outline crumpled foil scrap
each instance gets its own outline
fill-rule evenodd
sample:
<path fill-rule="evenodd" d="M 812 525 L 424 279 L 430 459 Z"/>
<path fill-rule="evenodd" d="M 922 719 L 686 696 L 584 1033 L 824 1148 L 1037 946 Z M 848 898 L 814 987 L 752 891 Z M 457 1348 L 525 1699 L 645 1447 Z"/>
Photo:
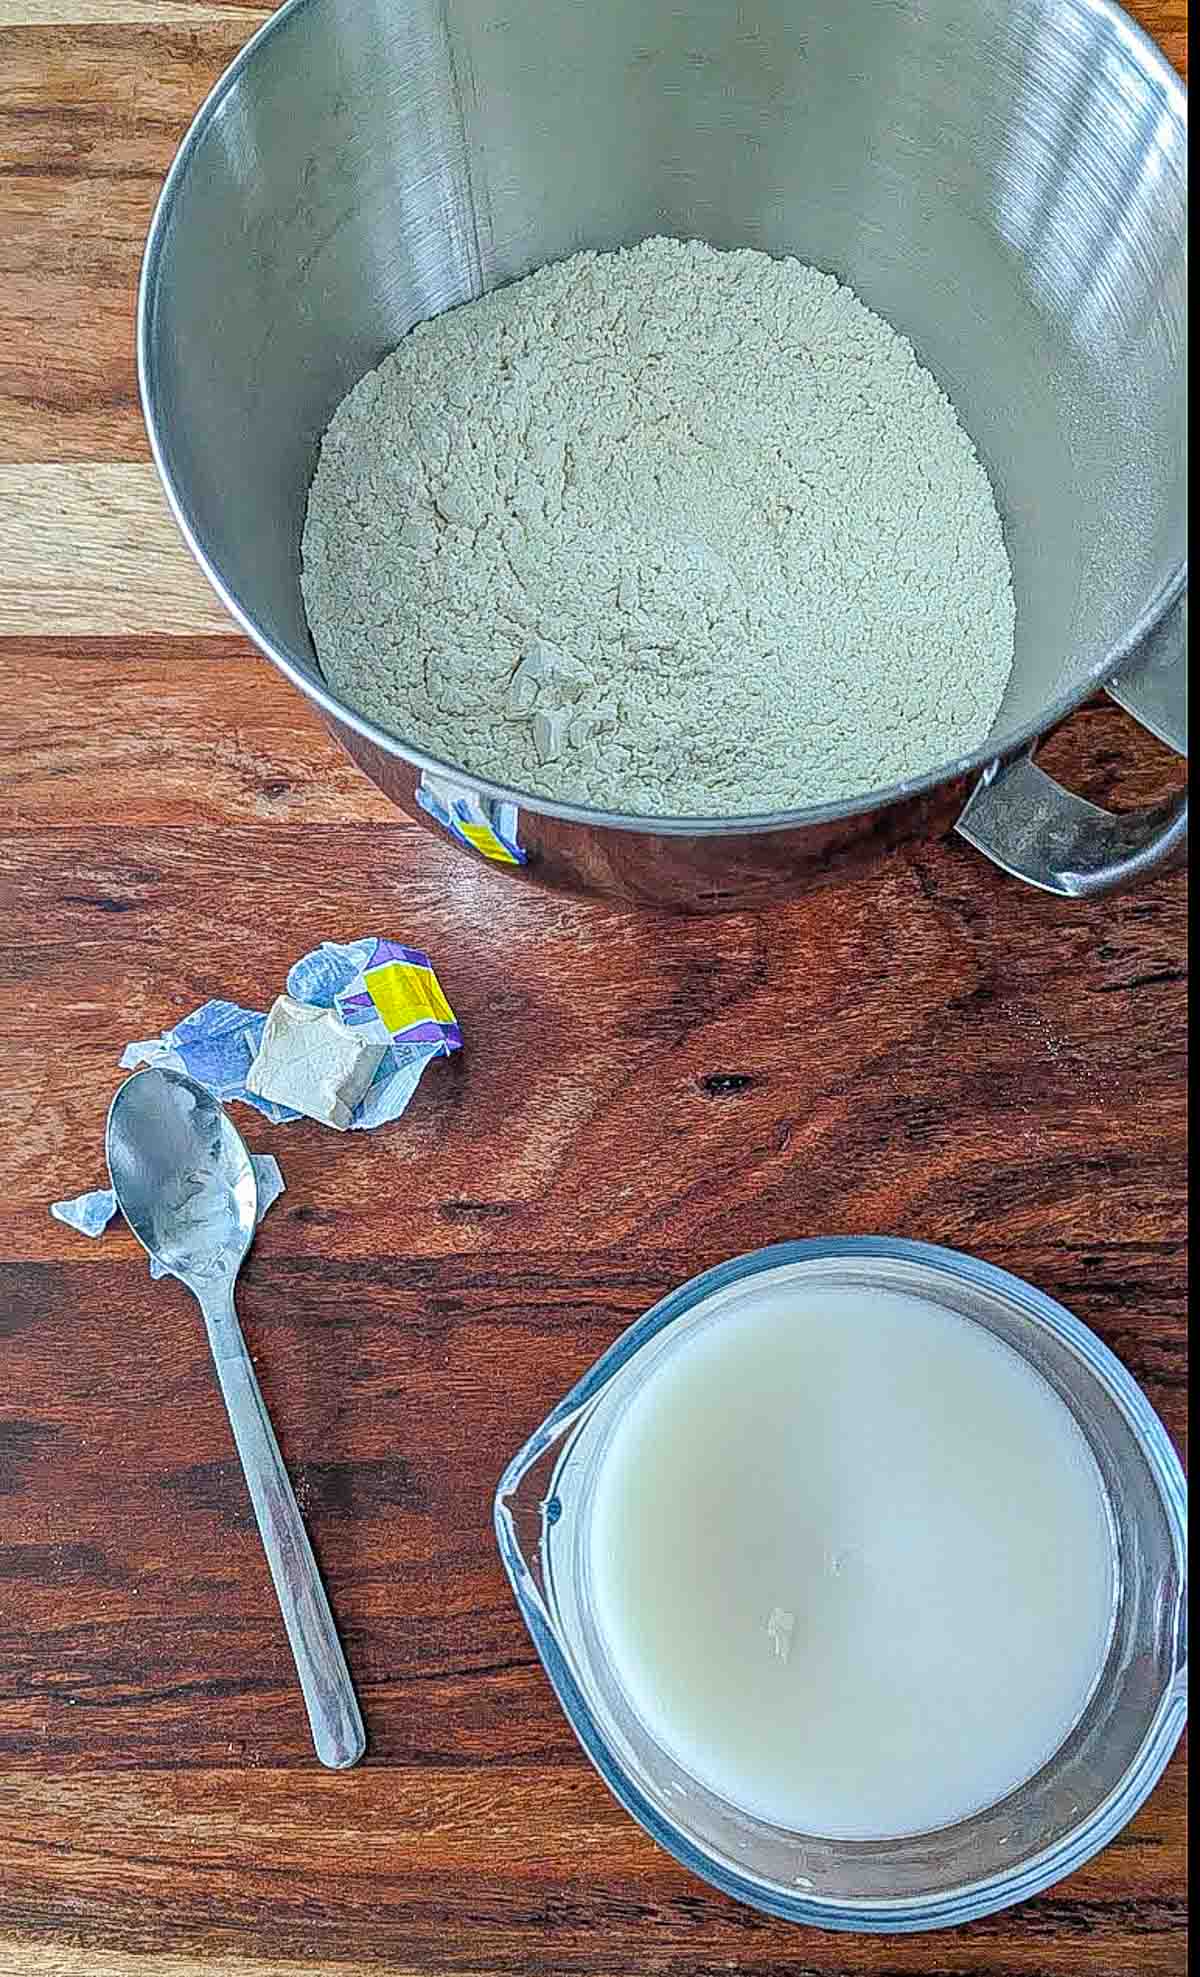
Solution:
<path fill-rule="evenodd" d="M 370 1130 L 394 1121 L 407 1109 L 427 1064 L 462 1048 L 462 1033 L 426 953 L 403 944 L 366 936 L 347 943 L 325 942 L 299 959 L 289 972 L 285 989 L 294 1002 L 333 1013 L 342 1024 L 379 1046 L 380 1059 L 368 1086 L 344 1122 L 347 1130 Z M 149 1065 L 175 1069 L 194 1079 L 223 1102 L 240 1100 L 276 1124 L 302 1117 L 301 1111 L 248 1089 L 247 1081 L 263 1040 L 269 1014 L 213 998 L 156 1038 L 130 1042 L 118 1060 L 126 1071 Z M 84 1234 L 99 1236 L 117 1207 L 111 1190 L 97 1190 L 51 1205 L 51 1214 Z M 259 1220 L 283 1189 L 283 1179 L 274 1157 L 253 1155 L 259 1191 Z"/>
<path fill-rule="evenodd" d="M 297 961 L 287 975 L 286 990 L 295 1001 L 317 1008 L 334 1010 L 346 1026 L 361 1029 L 388 1048 L 366 1092 L 351 1114 L 348 1130 L 369 1130 L 396 1120 L 408 1106 L 427 1063 L 461 1048 L 462 1034 L 426 954 L 402 944 L 368 937 L 347 943 L 326 942 Z M 247 1077 L 261 1044 L 268 1015 L 214 999 L 156 1038 L 130 1043 L 119 1059 L 123 1069 L 155 1064 L 185 1072 L 223 1101 L 238 1100 L 254 1107 L 275 1124 L 294 1119 L 301 1113 L 247 1089 Z"/>

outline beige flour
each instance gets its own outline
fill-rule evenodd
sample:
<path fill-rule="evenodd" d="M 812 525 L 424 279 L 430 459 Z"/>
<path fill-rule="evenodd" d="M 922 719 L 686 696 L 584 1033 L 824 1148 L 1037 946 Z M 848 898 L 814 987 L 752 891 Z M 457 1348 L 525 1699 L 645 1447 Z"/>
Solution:
<path fill-rule="evenodd" d="M 832 277 L 791 261 L 658 238 L 617 254 L 582 254 L 420 326 L 340 405 L 323 440 L 303 537 L 303 590 L 316 648 L 330 683 L 365 714 L 447 762 L 525 791 L 640 813 L 693 815 L 761 812 L 846 797 L 938 767 L 987 738 L 1012 665 L 1014 608 L 1008 560 L 988 479 L 950 404 L 907 342 Z"/>

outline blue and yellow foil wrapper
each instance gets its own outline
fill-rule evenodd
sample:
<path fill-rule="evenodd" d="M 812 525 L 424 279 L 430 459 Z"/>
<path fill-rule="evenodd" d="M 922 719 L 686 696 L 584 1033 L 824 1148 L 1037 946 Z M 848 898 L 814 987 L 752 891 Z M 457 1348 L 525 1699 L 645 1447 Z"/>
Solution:
<path fill-rule="evenodd" d="M 310 1006 L 336 1010 L 342 1022 L 353 1028 L 365 1026 L 388 1047 L 373 1080 L 350 1119 L 348 1129 L 369 1130 L 398 1118 L 408 1106 L 427 1063 L 461 1049 L 463 1035 L 429 958 L 423 951 L 389 940 L 367 937 L 347 943 L 323 943 L 294 963 L 286 981 L 289 994 Z M 119 1061 L 124 1070 L 152 1064 L 180 1070 L 223 1101 L 243 1101 L 276 1124 L 294 1120 L 301 1114 L 246 1090 L 245 1080 L 261 1043 L 267 1015 L 222 999 L 210 1000 L 157 1037 L 128 1044 Z M 117 1211 L 113 1191 L 99 1189 L 51 1204 L 51 1214 L 84 1235 L 99 1237 Z M 254 1154 L 259 1220 L 285 1187 L 281 1171 L 273 1156 Z M 151 1275 L 165 1273 L 152 1261 Z"/>
<path fill-rule="evenodd" d="M 416 802 L 426 813 L 455 839 L 495 863 L 519 866 L 526 864 L 527 856 L 518 838 L 519 810 L 514 803 L 487 799 L 456 783 L 422 774 L 416 790 Z"/>
<path fill-rule="evenodd" d="M 426 1065 L 461 1048 L 463 1035 L 427 954 L 402 943 L 366 936 L 347 943 L 325 942 L 296 961 L 285 982 L 289 995 L 311 1006 L 334 1010 L 348 1027 L 364 1027 L 388 1049 L 370 1086 L 351 1117 L 348 1130 L 369 1130 L 398 1118 L 408 1106 Z M 243 1101 L 277 1124 L 298 1118 L 298 1112 L 248 1091 L 244 1083 L 261 1041 L 266 1015 L 225 1000 L 209 1001 L 157 1038 L 129 1044 L 120 1060 L 123 1069 L 152 1063 L 184 1071 L 223 1101 Z"/>

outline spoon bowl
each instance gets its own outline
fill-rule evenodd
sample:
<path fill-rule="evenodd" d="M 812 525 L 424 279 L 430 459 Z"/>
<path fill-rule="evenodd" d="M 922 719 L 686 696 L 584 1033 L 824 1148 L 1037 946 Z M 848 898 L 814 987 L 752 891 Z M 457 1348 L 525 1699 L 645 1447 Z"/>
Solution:
<path fill-rule="evenodd" d="M 253 1237 L 257 1211 L 257 1183 L 247 1147 L 221 1105 L 209 1092 L 181 1073 L 155 1067 L 134 1072 L 116 1092 L 107 1120 L 106 1149 L 113 1186 L 126 1221 L 147 1252 L 166 1270 L 190 1285 L 217 1277 L 235 1277 Z"/>

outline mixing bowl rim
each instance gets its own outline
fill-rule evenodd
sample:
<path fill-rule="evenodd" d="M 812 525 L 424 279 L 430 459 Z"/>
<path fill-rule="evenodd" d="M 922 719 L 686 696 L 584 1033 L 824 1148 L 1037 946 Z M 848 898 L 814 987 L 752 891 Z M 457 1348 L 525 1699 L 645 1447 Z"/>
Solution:
<path fill-rule="evenodd" d="M 285 30 L 300 13 L 324 0 L 288 0 L 248 39 L 202 101 L 168 169 L 150 225 L 141 266 L 136 311 L 136 350 L 139 393 L 153 460 L 179 529 L 215 594 L 251 641 L 330 721 L 435 780 L 464 786 L 492 801 L 576 825 L 620 830 L 655 837 L 728 837 L 754 835 L 840 822 L 925 795 L 974 772 L 986 771 L 1026 747 L 1068 715 L 1119 670 L 1174 607 L 1187 588 L 1187 559 L 1180 560 L 1130 627 L 1069 691 L 1047 704 L 1036 719 L 921 774 L 853 797 L 799 808 L 712 817 L 641 815 L 557 800 L 503 784 L 445 760 L 396 735 L 353 708 L 265 631 L 209 555 L 169 461 L 169 441 L 161 423 L 154 328 L 162 259 L 180 193 L 195 154 L 226 99 L 269 41 Z M 1113 0 L 1054 0 L 1060 11 L 1082 17 L 1103 17 L 1136 65 L 1161 88 L 1186 145 L 1186 86 L 1149 35 Z"/>
<path fill-rule="evenodd" d="M 1101 1381 L 1124 1414 L 1152 1473 L 1183 1566 L 1181 1600 L 1187 1605 L 1187 1485 L 1179 1457 L 1158 1414 L 1124 1363 L 1073 1313 L 1025 1279 L 963 1251 L 932 1243 L 882 1236 L 812 1238 L 783 1242 L 742 1254 L 697 1275 L 668 1293 L 622 1333 L 561 1400 L 508 1464 L 494 1494 L 494 1524 L 498 1545 L 517 1603 L 565 1715 L 590 1762 L 623 1807 L 659 1845 L 699 1878 L 737 1900 L 788 1920 L 835 1930 L 890 1935 L 957 1926 L 1029 1899 L 1073 1872 L 1107 1845 L 1135 1814 L 1162 1775 L 1187 1723 L 1186 1660 L 1179 1663 L 1160 1695 L 1139 1746 L 1121 1779 L 1088 1816 L 1014 1870 L 999 1869 L 937 1896 L 853 1899 L 814 1895 L 793 1896 L 776 1882 L 733 1869 L 713 1858 L 641 1794 L 594 1719 L 515 1534 L 507 1505 L 530 1468 L 560 1439 L 566 1456 L 573 1429 L 620 1370 L 664 1329 L 715 1294 L 784 1264 L 835 1259 L 911 1262 L 999 1297 L 1048 1330 Z"/>

